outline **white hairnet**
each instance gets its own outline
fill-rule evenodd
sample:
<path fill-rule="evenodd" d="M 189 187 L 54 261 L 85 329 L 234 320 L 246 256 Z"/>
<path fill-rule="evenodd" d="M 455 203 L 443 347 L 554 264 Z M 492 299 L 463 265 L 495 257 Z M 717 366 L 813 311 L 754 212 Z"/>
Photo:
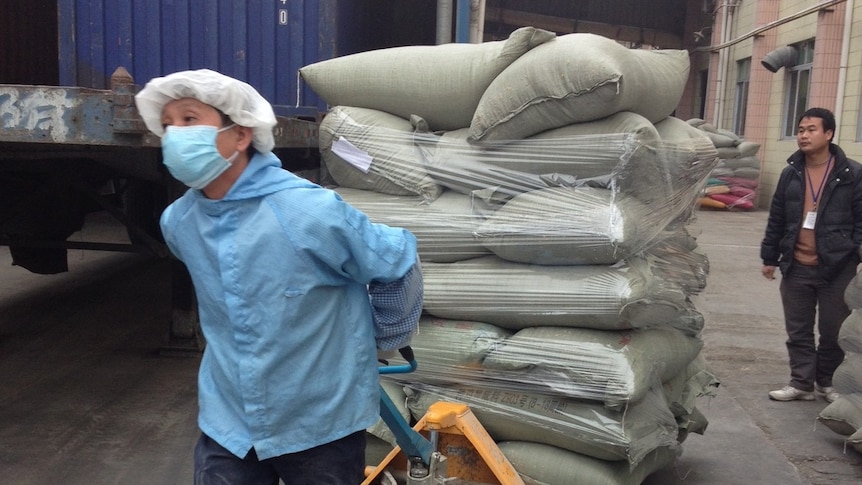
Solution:
<path fill-rule="evenodd" d="M 185 98 L 193 98 L 219 110 L 228 116 L 235 124 L 253 129 L 252 145 L 260 152 L 265 153 L 270 152 L 274 146 L 273 128 L 276 124 L 275 114 L 270 103 L 266 100 L 251 86 L 243 82 L 208 69 L 177 72 L 166 76 L 152 79 L 135 97 L 138 110 L 148 129 L 159 136 L 163 136 L 162 115 L 163 107 L 170 101 Z"/>

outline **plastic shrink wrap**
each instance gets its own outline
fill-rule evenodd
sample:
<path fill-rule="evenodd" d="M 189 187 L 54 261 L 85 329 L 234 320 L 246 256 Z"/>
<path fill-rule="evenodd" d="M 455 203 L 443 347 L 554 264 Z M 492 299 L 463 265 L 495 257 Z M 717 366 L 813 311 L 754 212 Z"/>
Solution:
<path fill-rule="evenodd" d="M 302 73 L 308 81 L 343 83 L 328 94 L 332 107 L 319 126 L 324 182 L 373 221 L 406 228 L 416 235 L 425 278 L 425 313 L 412 343 L 420 367 L 412 374 L 384 377 L 389 395 L 404 402 L 417 420 L 435 400 L 467 403 L 495 440 L 522 443 L 504 446 L 521 475 L 533 473 L 515 457 L 524 448 L 545 458 L 596 470 L 609 483 L 638 483 L 648 474 L 676 458 L 680 444 L 692 433 L 703 433 L 709 422 L 695 404 L 699 396 L 711 395 L 718 383 L 701 355 L 703 318 L 689 298 L 705 288 L 710 263 L 688 230 L 720 155 L 709 133 L 672 116 L 689 73 L 686 52 L 625 49 L 599 36 L 575 34 L 545 39 L 540 31 L 522 31 L 504 44 L 390 51 L 409 56 L 402 62 L 379 61 L 398 74 L 379 81 L 389 87 L 377 91 L 368 79 L 382 72 L 375 63 L 356 63 L 357 57 L 315 66 Z M 446 82 L 476 83 L 456 92 L 415 89 L 414 80 L 422 69 Z M 468 80 L 459 63 L 449 75 L 445 50 L 464 49 L 470 56 L 457 59 L 481 67 L 476 81 Z M 539 480 L 552 485 L 574 483 L 566 474 Z M 385 443 L 392 439 L 376 428 L 373 439 Z M 366 59 L 386 57 L 380 52 L 362 56 Z M 352 81 L 366 82 L 354 92 Z"/>
<path fill-rule="evenodd" d="M 703 363 L 696 371 L 688 368 L 698 359 L 702 346 L 701 340 L 667 328 L 620 331 L 604 331 L 584 328 L 530 327 L 513 333 L 486 323 L 423 317 L 418 332 L 411 345 L 420 365 L 414 373 L 402 376 L 389 376 L 394 380 L 439 385 L 453 385 L 466 384 L 490 389 L 527 391 L 601 402 L 608 408 L 623 409 L 628 403 L 640 401 L 652 387 L 667 382 L 667 395 L 680 406 L 677 411 L 691 412 L 691 405 L 682 393 L 691 378 L 705 370 Z"/>
<path fill-rule="evenodd" d="M 385 378 L 403 387 L 415 419 L 436 399 L 468 403 L 495 440 L 529 441 L 598 460 L 626 462 L 634 477 L 642 460 L 673 449 L 691 433 L 703 433 L 707 422 L 693 402 L 719 385 L 701 358 L 703 318 L 689 298 L 704 289 L 710 265 L 687 230 L 698 195 L 715 161 L 715 149 L 684 122 L 669 119 L 654 125 L 633 114 L 619 113 L 612 118 L 512 142 L 471 143 L 464 133 L 430 133 L 421 119 L 403 120 L 365 108 L 336 107 L 323 121 L 321 143 L 333 190 L 376 222 L 407 228 L 416 235 L 425 279 L 425 314 L 412 344 L 421 366 L 413 375 Z M 590 132 L 623 123 L 639 131 L 603 134 Z M 392 438 L 379 426 L 371 433 L 389 442 Z"/>

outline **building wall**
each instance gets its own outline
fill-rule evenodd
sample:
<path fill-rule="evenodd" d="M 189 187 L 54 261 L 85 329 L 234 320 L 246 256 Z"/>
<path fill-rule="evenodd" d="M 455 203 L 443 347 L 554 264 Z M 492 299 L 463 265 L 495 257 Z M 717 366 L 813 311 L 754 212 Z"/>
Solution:
<path fill-rule="evenodd" d="M 840 124 L 842 128 L 840 132 L 840 144 L 858 160 L 862 162 L 862 121 L 860 117 L 862 113 L 862 6 L 860 0 L 856 0 L 850 32 L 849 55 L 847 69 L 847 78 L 843 108 L 843 114 Z"/>
<path fill-rule="evenodd" d="M 773 23 L 780 24 L 724 49 L 727 57 L 723 83 L 719 74 L 711 71 L 706 120 L 718 123 L 719 128 L 732 129 L 733 125 L 738 61 L 751 56 L 751 70 L 745 132 L 744 139 L 761 144 L 759 154 L 762 164 L 758 207 L 767 210 L 780 173 L 786 165 L 785 160 L 796 148 L 795 137 L 785 137 L 783 132 L 788 84 L 788 72 L 783 68 L 773 74 L 760 64 L 764 56 L 776 48 L 814 38 L 815 49 L 807 107 L 821 106 L 836 111 L 838 127 L 836 141 L 852 159 L 862 160 L 862 143 L 860 139 L 860 104 L 862 100 L 862 0 L 846 1 L 787 22 L 783 21 L 816 4 L 808 0 L 742 0 L 730 7 L 733 16 L 729 31 L 729 39 L 736 40 L 761 27 Z M 852 6 L 852 24 L 850 29 L 849 54 L 845 67 L 841 65 L 845 12 Z M 716 11 L 712 45 L 721 44 L 721 11 Z M 711 69 L 719 69 L 719 52 L 712 52 Z M 839 81 L 843 71 L 847 83 L 842 94 Z M 716 119 L 716 107 L 725 106 Z M 714 96 L 723 96 L 719 103 Z M 726 5 L 733 2 L 717 2 Z"/>

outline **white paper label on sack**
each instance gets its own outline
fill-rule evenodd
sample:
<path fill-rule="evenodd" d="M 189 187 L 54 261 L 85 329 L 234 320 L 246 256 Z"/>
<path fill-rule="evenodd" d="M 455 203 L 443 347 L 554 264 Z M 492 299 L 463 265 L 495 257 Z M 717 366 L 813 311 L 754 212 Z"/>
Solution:
<path fill-rule="evenodd" d="M 331 151 L 337 155 L 345 161 L 367 174 L 372 163 L 372 157 L 366 152 L 358 148 L 343 137 L 339 137 L 336 141 L 331 144 Z"/>

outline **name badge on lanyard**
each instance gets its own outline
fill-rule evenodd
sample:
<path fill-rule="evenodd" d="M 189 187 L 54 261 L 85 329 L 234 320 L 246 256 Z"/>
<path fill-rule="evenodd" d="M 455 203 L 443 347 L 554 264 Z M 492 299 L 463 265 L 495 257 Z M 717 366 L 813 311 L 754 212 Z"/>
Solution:
<path fill-rule="evenodd" d="M 814 211 L 807 212 L 802 228 L 812 230 L 815 228 L 817 212 Z"/>

